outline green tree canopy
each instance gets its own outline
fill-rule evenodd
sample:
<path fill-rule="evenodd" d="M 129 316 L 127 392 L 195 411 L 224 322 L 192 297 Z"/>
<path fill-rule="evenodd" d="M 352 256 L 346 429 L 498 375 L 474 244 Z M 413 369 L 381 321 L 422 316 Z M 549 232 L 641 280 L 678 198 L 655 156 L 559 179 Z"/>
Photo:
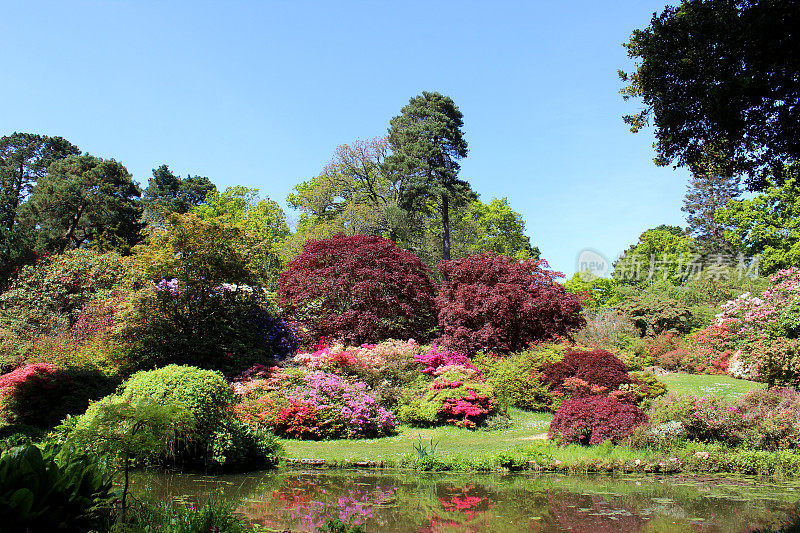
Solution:
<path fill-rule="evenodd" d="M 619 72 L 622 80 L 628 84 L 621 92 L 625 98 L 640 98 L 645 106 L 640 112 L 624 117 L 635 133 L 652 122 L 656 130 L 657 163 L 664 166 L 672 162 L 690 167 L 700 159 L 706 149 L 723 147 L 737 172 L 748 172 L 752 177 L 748 184 L 755 191 L 769 185 L 758 177 L 762 169 L 782 170 L 784 162 L 797 160 L 800 153 L 800 35 L 795 29 L 800 26 L 800 2 L 785 0 L 686 0 L 675 6 L 669 6 L 659 15 L 654 14 L 648 28 L 634 30 L 627 45 L 628 55 L 637 61 L 634 73 Z"/>
<path fill-rule="evenodd" d="M 46 175 L 39 179 L 24 210 L 24 215 L 29 223 L 36 227 L 37 239 L 37 250 L 42 252 L 51 251 L 61 253 L 68 249 L 88 247 L 102 251 L 115 251 L 126 253 L 140 240 L 140 232 L 143 226 L 139 221 L 142 211 L 139 201 L 140 191 L 123 165 L 113 159 L 107 160 L 88 155 L 66 157 L 52 163 Z"/>
<path fill-rule="evenodd" d="M 290 234 L 285 215 L 279 204 L 268 197 L 260 198 L 258 189 L 236 186 L 228 188 L 221 194 L 215 189 L 209 192 L 204 203 L 193 208 L 191 212 L 203 219 L 217 218 L 226 224 L 243 230 L 241 237 L 248 248 L 247 253 L 251 262 L 250 266 L 253 271 L 258 273 L 265 284 L 273 286 L 284 264 L 279 252 L 282 244 Z"/>
<path fill-rule="evenodd" d="M 693 239 L 687 236 L 682 228 L 675 226 L 662 225 L 654 228 L 647 230 L 640 235 L 638 242 L 630 246 L 614 264 L 613 279 L 619 283 L 643 286 L 659 280 L 664 280 L 677 285 L 692 274 L 699 256 L 696 252 Z"/>
<path fill-rule="evenodd" d="M 145 207 L 144 219 L 151 223 L 158 223 L 163 222 L 163 210 L 176 213 L 183 214 L 187 212 L 193 207 L 203 203 L 208 193 L 216 190 L 214 184 L 206 177 L 189 175 L 185 178 L 181 178 L 172 173 L 168 166 L 164 164 L 153 170 L 153 176 L 149 181 L 148 187 L 144 190 L 143 201 Z"/>
<path fill-rule="evenodd" d="M 70 155 L 80 155 L 80 150 L 63 138 L 16 132 L 11 135 L 0 138 L 0 287 L 4 284 L 9 272 L 27 260 L 32 247 L 32 228 L 28 227 L 23 231 L 20 227 L 20 209 L 38 180 L 45 175 L 49 166 L 52 162 Z"/>
<path fill-rule="evenodd" d="M 443 257 L 447 260 L 451 259 L 450 226 L 450 208 L 465 204 L 476 197 L 466 182 L 457 178 L 460 167 L 458 160 L 467 156 L 467 144 L 462 132 L 463 116 L 453 100 L 436 92 L 423 91 L 422 95 L 414 97 L 401 110 L 401 114 L 391 120 L 389 131 L 389 141 L 393 152 L 389 159 L 391 168 L 406 175 L 406 187 L 401 193 L 401 206 L 408 211 L 426 208 L 434 204 L 441 214 L 442 227 Z"/>
<path fill-rule="evenodd" d="M 766 273 L 772 273 L 779 269 L 800 265 L 800 164 L 793 164 L 783 171 L 785 178 L 783 185 L 773 184 L 755 198 L 729 201 L 727 206 L 718 210 L 716 216 L 716 221 L 725 227 L 725 237 L 739 250 L 747 256 L 761 255 L 761 269 Z"/>

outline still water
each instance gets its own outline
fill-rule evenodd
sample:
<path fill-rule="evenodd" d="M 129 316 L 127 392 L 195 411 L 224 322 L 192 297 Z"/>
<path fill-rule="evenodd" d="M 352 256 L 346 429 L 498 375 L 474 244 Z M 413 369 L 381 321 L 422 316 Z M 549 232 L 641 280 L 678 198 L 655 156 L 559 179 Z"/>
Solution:
<path fill-rule="evenodd" d="M 134 479 L 133 491 L 140 497 L 162 501 L 168 500 L 201 503 L 213 493 L 233 503 L 238 512 L 253 525 L 258 524 L 274 531 L 313 532 L 329 517 L 338 517 L 347 522 L 363 524 L 368 532 L 535 532 L 567 531 L 584 533 L 599 532 L 744 532 L 783 525 L 800 512 L 800 483 L 768 481 L 743 477 L 683 476 L 652 477 L 634 476 L 515 475 L 463 474 L 457 475 L 343 470 L 280 470 L 231 476 L 207 476 L 157 472 L 140 472 Z"/>

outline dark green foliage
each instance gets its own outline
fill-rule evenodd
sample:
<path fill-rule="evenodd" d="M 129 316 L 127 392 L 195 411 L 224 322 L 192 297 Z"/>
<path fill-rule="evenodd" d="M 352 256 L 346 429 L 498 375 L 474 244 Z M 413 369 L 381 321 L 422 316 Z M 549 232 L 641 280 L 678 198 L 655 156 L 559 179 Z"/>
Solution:
<path fill-rule="evenodd" d="M 616 305 L 613 309 L 631 320 L 641 336 L 652 335 L 673 331 L 681 333 L 689 333 L 692 317 L 691 312 L 685 304 L 657 293 L 647 292 L 631 298 L 620 304 Z"/>
<path fill-rule="evenodd" d="M 212 469 L 229 471 L 240 470 L 254 471 L 274 466 L 282 450 L 281 444 L 273 434 L 261 429 L 253 429 L 247 424 L 236 418 L 226 418 L 214 432 L 211 438 L 210 449 L 210 465 Z"/>
<path fill-rule="evenodd" d="M 735 251 L 732 245 L 725 239 L 725 226 L 715 219 L 715 214 L 718 209 L 724 207 L 729 201 L 738 197 L 740 193 L 738 176 L 733 176 L 728 169 L 709 158 L 700 168 L 695 169 L 686 193 L 682 210 L 686 215 L 687 225 L 687 234 L 694 237 L 698 250 L 705 254 L 730 254 Z"/>
<path fill-rule="evenodd" d="M 210 291 L 197 294 L 186 291 L 182 293 L 153 288 L 138 295 L 135 319 L 126 323 L 126 338 L 131 342 L 129 357 L 133 369 L 144 369 L 170 364 L 190 364 L 234 375 L 255 365 L 283 359 L 296 349 L 297 344 L 294 334 L 278 315 L 276 308 L 262 291 L 245 287 Z"/>
<path fill-rule="evenodd" d="M 648 28 L 634 31 L 627 46 L 629 56 L 637 61 L 636 70 L 630 75 L 620 72 L 623 81 L 631 83 L 621 91 L 625 98 L 641 98 L 645 108 L 639 113 L 624 118 L 635 132 L 653 123 L 656 130 L 657 164 L 667 165 L 673 162 L 690 167 L 699 163 L 707 152 L 721 152 L 731 163 L 733 173 L 747 172 L 756 179 L 763 168 L 780 169 L 786 161 L 796 160 L 800 154 L 800 92 L 797 81 L 800 70 L 800 40 L 795 30 L 800 24 L 800 3 L 782 0 L 685 0 L 680 5 L 667 7 L 660 15 L 654 15 Z M 752 179 L 748 185 L 755 190 L 763 187 L 761 180 Z"/>
<path fill-rule="evenodd" d="M 111 479 L 101 473 L 97 466 L 86 457 L 66 455 L 56 457 L 57 448 L 40 451 L 36 446 L 22 446 L 7 451 L 0 458 L 0 521 L 3 531 L 13 533 L 63 531 L 74 532 L 84 532 L 107 529 L 111 516 L 110 509 L 116 494 L 112 489 Z"/>
<path fill-rule="evenodd" d="M 325 533 L 366 533 L 366 529 L 362 526 L 349 524 L 338 518 L 328 518 L 322 526 L 317 529 L 318 532 Z"/>
<path fill-rule="evenodd" d="M 467 144 L 462 133 L 463 115 L 451 99 L 436 92 L 423 91 L 422 95 L 410 99 L 409 104 L 403 107 L 400 115 L 393 118 L 389 130 L 389 142 L 393 152 L 388 162 L 391 167 L 411 177 L 400 200 L 401 205 L 405 210 L 423 209 L 430 203 L 437 206 L 442 216 L 443 242 L 443 260 L 451 260 L 450 244 L 449 210 L 477 197 L 466 182 L 457 178 L 460 167 L 457 160 L 467 156 Z"/>
<path fill-rule="evenodd" d="M 33 229 L 30 224 L 20 225 L 20 209 L 38 180 L 46 174 L 49 165 L 56 160 L 72 155 L 80 155 L 79 149 L 61 137 L 50 137 L 26 133 L 15 133 L 0 139 L 0 291 L 4 287 L 13 270 L 33 259 Z"/>
<path fill-rule="evenodd" d="M 51 164 L 47 174 L 39 180 L 24 210 L 23 217 L 36 227 L 36 250 L 43 253 L 61 253 L 72 248 L 89 247 L 102 251 L 115 251 L 126 253 L 141 240 L 140 232 L 143 226 L 139 221 L 142 210 L 139 200 L 140 190 L 125 167 L 115 160 L 105 160 L 92 156 L 68 156 Z"/>
<path fill-rule="evenodd" d="M 30 445 L 40 442 L 45 437 L 45 431 L 39 428 L 31 426 L 13 424 L 0 427 L 0 454 L 11 448 Z"/>
<path fill-rule="evenodd" d="M 215 496 L 199 508 L 189 507 L 180 504 L 166 503 L 154 505 L 143 505 L 133 508 L 129 518 L 125 524 L 116 526 L 112 531 L 118 533 L 242 533 L 246 531 L 244 520 L 234 515 L 232 507 L 226 502 Z"/>
<path fill-rule="evenodd" d="M 157 224 L 164 220 L 162 211 L 185 214 L 193 207 L 202 204 L 205 200 L 208 192 L 217 190 L 207 177 L 187 175 L 185 179 L 173 174 L 167 165 L 162 165 L 153 170 L 153 176 L 149 181 L 148 185 L 144 192 L 142 199 L 144 206 L 144 219 L 148 222 Z"/>

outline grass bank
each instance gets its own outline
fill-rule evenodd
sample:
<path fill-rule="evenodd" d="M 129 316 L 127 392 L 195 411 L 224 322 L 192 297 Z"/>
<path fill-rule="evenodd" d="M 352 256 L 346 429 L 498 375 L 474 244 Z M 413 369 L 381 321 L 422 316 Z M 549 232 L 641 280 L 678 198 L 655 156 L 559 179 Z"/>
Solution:
<path fill-rule="evenodd" d="M 712 444 L 688 443 L 676 450 L 659 451 L 607 444 L 588 447 L 574 446 L 560 447 L 544 439 L 553 414 L 512 409 L 509 413 L 512 425 L 507 429 L 487 430 L 469 430 L 450 426 L 424 429 L 400 426 L 396 436 L 378 439 L 319 441 L 282 440 L 286 461 L 290 464 L 305 460 L 304 464 L 331 467 L 366 467 L 411 468 L 430 471 L 493 471 L 499 469 L 568 472 L 661 473 L 730 473 L 787 477 L 800 477 L 800 454 L 792 452 L 767 452 L 755 450 L 734 449 Z M 719 396 L 734 399 L 764 384 L 722 376 L 697 375 L 676 373 L 659 377 L 671 392 L 701 396 Z M 420 442 L 426 447 L 422 455 L 414 449 Z M 436 445 L 435 453 L 430 447 L 431 439 Z"/>
<path fill-rule="evenodd" d="M 735 399 L 755 389 L 763 388 L 765 384 L 724 376 L 677 373 L 673 373 L 656 377 L 661 381 L 666 384 L 668 391 L 683 394 L 688 394 L 696 396 L 715 396 Z"/>
<path fill-rule="evenodd" d="M 457 452 L 471 456 L 492 455 L 521 447 L 535 440 L 541 440 L 548 430 L 552 413 L 527 412 L 513 409 L 509 413 L 511 420 L 511 427 L 507 429 L 493 430 L 471 430 L 449 426 L 421 429 L 401 425 L 396 436 L 377 439 L 342 440 L 326 441 L 302 441 L 287 439 L 282 440 L 286 457 L 295 458 L 323 459 L 335 462 L 373 462 L 396 463 L 406 455 L 414 452 L 413 446 L 421 440 L 428 444 L 432 438 L 437 443 L 439 452 Z"/>

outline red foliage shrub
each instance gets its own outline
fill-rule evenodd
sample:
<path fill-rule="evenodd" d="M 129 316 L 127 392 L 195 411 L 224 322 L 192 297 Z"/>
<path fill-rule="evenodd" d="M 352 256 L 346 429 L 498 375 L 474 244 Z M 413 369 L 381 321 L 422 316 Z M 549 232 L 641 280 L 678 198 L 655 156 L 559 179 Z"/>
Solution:
<path fill-rule="evenodd" d="M 423 339 L 429 335 L 436 323 L 434 289 L 427 267 L 412 253 L 399 249 L 393 242 L 379 237 L 361 235 L 347 236 L 341 234 L 331 238 L 307 242 L 301 254 L 287 265 L 287 269 L 279 276 L 278 303 L 298 323 L 305 342 L 312 342 L 322 336 L 356 345 L 393 338 L 412 338 Z"/>
<path fill-rule="evenodd" d="M 25 424 L 45 428 L 53 427 L 68 414 L 76 414 L 84 411 L 91 400 L 100 398 L 113 391 L 114 385 L 109 378 L 97 371 L 77 368 L 60 369 L 49 363 L 33 363 L 17 369 L 0 377 L 0 421 L 10 424 Z"/>
<path fill-rule="evenodd" d="M 554 280 L 564 276 L 560 273 L 546 270 L 547 262 L 531 260 L 521 262 L 492 252 L 440 263 L 439 268 L 444 278 L 437 297 L 439 308 L 439 324 L 442 330 L 441 343 L 447 347 L 470 355 L 482 350 L 502 353 L 522 350 L 533 341 L 549 339 L 585 325 L 585 319 L 579 314 L 584 296 L 568 292 Z"/>
<path fill-rule="evenodd" d="M 635 382 L 629 375 L 625 364 L 610 352 L 603 350 L 596 350 L 592 351 L 573 351 L 567 352 L 562 361 L 542 366 L 543 381 L 554 391 L 562 392 L 566 390 L 565 386 L 571 378 L 576 378 L 585 382 L 591 393 L 592 387 L 603 388 L 607 391 L 614 391 L 624 384 Z M 576 391 L 584 390 L 573 386 Z"/>
<path fill-rule="evenodd" d="M 603 396 L 589 396 L 565 401 L 556 412 L 550 426 L 549 436 L 557 438 L 563 443 L 599 444 L 607 440 L 617 441 L 627 436 L 636 426 L 646 423 L 648 418 L 637 406 L 618 401 L 617 399 Z"/>
<path fill-rule="evenodd" d="M 683 368 L 686 361 L 691 357 L 688 351 L 684 349 L 677 349 L 661 355 L 658 359 L 658 364 L 663 368 L 670 371 L 675 371 Z"/>
<path fill-rule="evenodd" d="M 486 394 L 480 394 L 473 390 L 468 390 L 465 396 L 458 398 L 446 398 L 438 412 L 439 416 L 446 419 L 447 423 L 470 429 L 474 429 L 484 421 L 493 409 L 493 402 L 492 397 Z M 461 382 L 456 382 L 449 385 L 454 389 L 464 384 Z"/>

